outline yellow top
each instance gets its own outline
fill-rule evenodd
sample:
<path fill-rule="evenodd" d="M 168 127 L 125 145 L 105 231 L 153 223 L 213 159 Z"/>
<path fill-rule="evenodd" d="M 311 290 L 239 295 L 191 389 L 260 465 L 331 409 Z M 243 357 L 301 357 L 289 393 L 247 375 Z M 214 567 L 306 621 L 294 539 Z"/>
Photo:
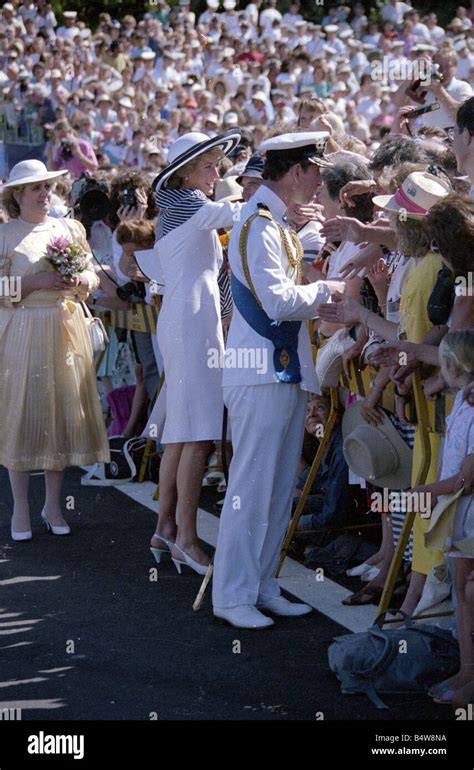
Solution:
<path fill-rule="evenodd" d="M 429 251 L 424 257 L 415 259 L 408 272 L 403 285 L 400 303 L 400 325 L 401 331 L 406 333 L 406 337 L 409 341 L 420 344 L 433 326 L 428 317 L 428 302 L 436 282 L 438 273 L 442 266 L 441 256 Z"/>

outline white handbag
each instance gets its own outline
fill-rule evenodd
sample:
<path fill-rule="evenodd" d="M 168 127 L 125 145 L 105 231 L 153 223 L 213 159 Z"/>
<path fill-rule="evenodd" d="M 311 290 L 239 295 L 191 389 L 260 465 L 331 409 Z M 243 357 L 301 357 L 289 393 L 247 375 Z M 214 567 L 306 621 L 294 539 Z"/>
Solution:
<path fill-rule="evenodd" d="M 85 321 L 89 331 L 93 353 L 99 353 L 105 351 L 109 342 L 109 338 L 102 320 L 92 315 L 86 302 L 82 301 L 81 302 L 85 317 Z"/>

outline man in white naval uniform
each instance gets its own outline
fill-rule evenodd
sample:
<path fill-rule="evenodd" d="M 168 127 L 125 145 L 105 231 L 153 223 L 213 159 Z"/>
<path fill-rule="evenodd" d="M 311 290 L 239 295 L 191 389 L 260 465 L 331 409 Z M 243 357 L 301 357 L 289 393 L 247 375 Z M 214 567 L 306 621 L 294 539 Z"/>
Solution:
<path fill-rule="evenodd" d="M 258 150 L 266 153 L 263 183 L 241 210 L 240 219 L 233 227 L 229 247 L 234 308 L 228 339 L 223 376 L 224 401 L 228 409 L 232 432 L 233 454 L 227 492 L 221 517 L 214 565 L 213 604 L 215 616 L 241 628 L 262 628 L 273 625 L 273 620 L 259 609 L 283 616 L 305 615 L 312 610 L 308 605 L 292 603 L 283 598 L 275 576 L 282 542 L 289 521 L 295 478 L 302 447 L 308 393 L 317 389 L 309 335 L 306 320 L 316 317 L 318 306 L 336 285 L 329 282 L 319 282 L 303 286 L 296 283 L 295 257 L 299 250 L 291 239 L 286 217 L 287 207 L 292 203 L 306 204 L 311 201 L 320 183 L 319 169 L 315 161 L 322 154 L 328 134 L 324 132 L 282 134 L 265 141 Z M 278 322 L 303 322 L 284 325 L 296 328 L 294 347 L 279 346 L 255 330 L 255 317 L 249 318 L 241 292 L 251 306 L 256 296 L 269 326 L 274 330 Z M 241 241 L 242 228 L 248 237 L 246 248 Z"/>

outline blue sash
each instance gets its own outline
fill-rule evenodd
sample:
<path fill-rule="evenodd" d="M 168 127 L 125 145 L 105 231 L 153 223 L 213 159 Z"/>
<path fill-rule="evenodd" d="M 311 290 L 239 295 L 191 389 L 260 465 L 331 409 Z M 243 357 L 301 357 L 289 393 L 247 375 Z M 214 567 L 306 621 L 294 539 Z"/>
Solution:
<path fill-rule="evenodd" d="M 281 382 L 293 384 L 301 382 L 300 363 L 297 350 L 299 332 L 301 325 L 301 321 L 272 321 L 258 303 L 252 292 L 232 274 L 231 279 L 232 296 L 235 305 L 244 319 L 254 331 L 272 342 L 275 348 L 273 358 L 276 375 Z"/>

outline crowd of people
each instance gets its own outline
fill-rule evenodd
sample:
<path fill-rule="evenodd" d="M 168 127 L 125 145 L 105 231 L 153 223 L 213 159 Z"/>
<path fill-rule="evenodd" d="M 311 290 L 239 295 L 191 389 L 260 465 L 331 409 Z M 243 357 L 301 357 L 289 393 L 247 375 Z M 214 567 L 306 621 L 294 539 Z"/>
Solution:
<path fill-rule="evenodd" d="M 427 98 L 440 100 L 440 110 L 425 117 L 422 124 L 431 128 L 447 128 L 449 104 L 471 96 L 474 71 L 474 42 L 471 36 L 472 14 L 461 5 L 444 29 L 433 11 L 422 18 L 410 4 L 392 1 L 381 8 L 379 22 L 369 21 L 363 3 L 330 3 L 319 24 L 306 21 L 297 2 L 292 2 L 282 15 L 274 0 L 251 2 L 239 11 L 236 0 L 209 0 L 206 10 L 197 16 L 183 0 L 170 7 L 161 0 L 140 18 L 128 15 L 118 20 L 103 12 L 94 31 L 73 11 L 65 11 L 61 24 L 45 0 L 28 0 L 23 4 L 5 2 L 0 17 L 0 117 L 3 142 L 19 150 L 24 145 L 52 167 L 65 165 L 74 177 L 99 168 L 112 173 L 135 166 L 153 173 L 166 164 L 168 148 L 177 137 L 191 130 L 201 130 L 210 136 L 236 126 L 250 130 L 257 147 L 275 123 L 296 119 L 301 100 L 317 97 L 329 115 L 335 139 L 349 133 L 355 150 L 371 154 L 395 120 L 395 107 L 409 102 L 399 82 L 412 79 L 405 74 L 413 65 L 430 60 L 443 76 L 443 89 L 434 82 Z M 305 112 L 302 125 L 313 117 Z"/>
<path fill-rule="evenodd" d="M 381 7 L 378 21 L 368 20 L 363 3 L 331 3 L 317 25 L 304 18 L 296 1 L 281 13 L 275 0 L 252 2 L 240 10 L 236 0 L 206 0 L 208 9 L 197 15 L 184 0 L 171 7 L 160 0 L 140 19 L 102 14 L 94 32 L 72 11 L 64 11 L 61 27 L 44 0 L 4 4 L 0 26 L 4 62 L 0 82 L 4 158 L 22 149 L 24 159 L 9 164 L 2 189 L 0 332 L 0 462 L 8 469 L 14 501 L 11 535 L 17 541 L 32 539 L 27 483 L 32 470 L 46 471 L 45 523 L 59 536 L 71 532 L 60 509 L 64 468 L 111 461 L 99 393 L 112 409 L 113 435 L 153 437 L 161 454 L 159 517 L 150 548 L 157 562 L 170 555 L 179 572 L 186 565 L 204 576 L 211 561 L 199 542 L 196 519 L 206 465 L 222 434 L 223 406 L 229 411 L 228 442 L 221 450 L 230 467 L 214 563 L 213 602 L 215 616 L 240 628 L 264 628 L 274 624 L 270 616 L 306 616 L 312 607 L 284 599 L 275 576 L 283 537 L 330 415 L 329 391 L 354 361 L 372 367 L 371 387 L 365 398 L 347 389 L 339 394 L 341 411 L 298 526 L 301 532 L 343 528 L 356 495 L 386 490 L 401 498 L 398 510 L 383 508 L 380 549 L 350 572 L 367 580 L 363 588 L 343 601 L 352 607 L 379 601 L 407 511 L 400 492 L 410 489 L 417 501 L 429 499 L 429 509 L 418 510 L 404 560 L 407 575 L 400 611 L 416 616 L 440 564 L 449 565 L 461 666 L 456 675 L 429 691 L 439 703 L 460 704 L 474 700 L 474 385 L 473 249 L 474 245 L 474 60 L 473 11 L 460 6 L 444 29 L 432 11 L 423 17 L 410 4 L 396 0 Z M 95 373 L 88 324 L 79 302 L 87 298 L 91 308 L 159 307 L 157 333 L 110 328 L 108 347 Z M 427 399 L 455 395 L 442 445 L 440 431 L 429 433 L 430 466 L 422 473 L 426 449 L 411 406 L 418 377 Z M 54 271 L 49 257 L 52 240 L 60 238 L 62 254 L 77 243 L 85 261 L 78 272 Z M 444 540 L 433 536 L 433 513 L 449 525 Z M 119 403 L 120 386 L 133 386 L 130 399 Z M 129 351 L 128 372 L 122 372 L 124 349 Z M 382 409 L 389 393 L 394 409 Z"/>

